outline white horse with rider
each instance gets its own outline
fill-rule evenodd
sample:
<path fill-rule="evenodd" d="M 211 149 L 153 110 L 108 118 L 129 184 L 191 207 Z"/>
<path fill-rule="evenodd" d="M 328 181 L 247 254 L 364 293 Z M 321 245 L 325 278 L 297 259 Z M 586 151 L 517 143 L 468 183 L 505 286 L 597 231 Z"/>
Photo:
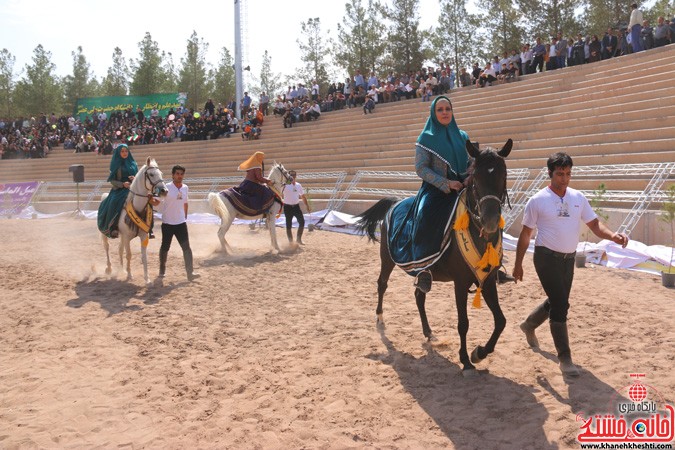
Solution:
<path fill-rule="evenodd" d="M 212 192 L 208 194 L 208 201 L 212 209 L 222 220 L 217 234 L 221 245 L 221 252 L 230 253 L 231 249 L 225 238 L 227 232 L 236 218 L 251 220 L 264 218 L 270 233 L 272 250 L 280 251 L 277 239 L 275 221 L 283 206 L 282 201 L 282 193 L 284 185 L 291 183 L 292 178 L 282 164 L 274 162 L 267 178 L 262 176 L 263 160 L 264 156 L 263 152 L 256 152 L 253 156 L 239 166 L 239 170 L 247 170 L 246 178 L 239 187 L 231 188 L 218 193 Z"/>
<path fill-rule="evenodd" d="M 144 270 L 144 279 L 146 284 L 150 284 L 147 261 L 147 248 L 149 240 L 149 233 L 152 222 L 153 209 L 151 203 L 154 196 L 166 196 L 168 189 L 163 179 L 163 175 L 154 159 L 148 157 L 145 164 L 134 177 L 129 186 L 129 192 L 117 222 L 117 230 L 119 238 L 119 250 L 120 266 L 124 267 L 124 254 L 126 250 L 126 270 L 128 282 L 133 279 L 131 272 L 131 252 L 130 243 L 134 238 L 139 237 L 141 242 L 141 258 Z M 102 232 L 103 245 L 106 252 L 107 263 L 106 274 L 112 274 L 112 268 L 109 249 L 109 238 Z M 102 202 L 109 194 L 105 193 L 102 197 Z"/>

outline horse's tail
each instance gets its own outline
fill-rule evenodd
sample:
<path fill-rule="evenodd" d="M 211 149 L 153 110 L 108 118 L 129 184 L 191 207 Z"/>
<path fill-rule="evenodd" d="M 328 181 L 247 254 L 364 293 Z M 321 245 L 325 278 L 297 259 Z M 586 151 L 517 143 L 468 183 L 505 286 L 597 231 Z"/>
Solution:
<path fill-rule="evenodd" d="M 208 200 L 209 204 L 214 211 L 221 219 L 227 215 L 228 213 L 227 209 L 223 202 L 219 193 L 213 192 L 208 193 Z"/>
<path fill-rule="evenodd" d="M 399 201 L 395 198 L 384 198 L 379 201 L 373 206 L 364 212 L 357 216 L 359 219 L 356 224 L 357 231 L 361 234 L 367 234 L 369 240 L 377 242 L 378 240 L 375 233 L 377 225 L 384 219 L 387 213 L 394 204 Z"/>

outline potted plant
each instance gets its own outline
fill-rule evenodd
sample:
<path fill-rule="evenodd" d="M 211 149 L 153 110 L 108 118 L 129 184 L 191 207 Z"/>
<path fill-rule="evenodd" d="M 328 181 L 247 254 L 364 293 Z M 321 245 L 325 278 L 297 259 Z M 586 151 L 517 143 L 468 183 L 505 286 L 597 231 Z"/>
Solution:
<path fill-rule="evenodd" d="M 594 190 L 589 202 L 595 213 L 601 221 L 605 222 L 609 219 L 609 215 L 603 210 L 601 206 L 604 201 L 607 189 L 604 183 L 601 183 L 596 190 Z M 588 243 L 590 236 L 590 229 L 587 228 L 584 237 L 585 242 L 581 253 L 578 253 L 575 258 L 575 266 L 578 268 L 584 268 L 586 263 L 586 258 L 585 249 Z"/>
<path fill-rule="evenodd" d="M 675 252 L 675 184 L 673 184 L 665 191 L 666 197 L 662 204 L 661 212 L 658 218 L 670 226 L 671 238 L 670 245 L 671 249 L 670 258 L 668 265 L 668 271 L 662 271 L 662 285 L 666 287 L 671 287 L 675 286 L 675 271 L 672 271 L 674 267 L 672 263 Z"/>

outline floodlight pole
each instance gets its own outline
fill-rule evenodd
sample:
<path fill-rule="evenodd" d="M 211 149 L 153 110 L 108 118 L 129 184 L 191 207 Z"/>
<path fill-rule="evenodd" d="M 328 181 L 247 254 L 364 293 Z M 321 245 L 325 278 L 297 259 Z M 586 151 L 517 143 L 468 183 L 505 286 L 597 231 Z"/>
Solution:
<path fill-rule="evenodd" d="M 239 119 L 241 119 L 241 105 L 243 89 L 242 57 L 241 26 L 241 2 L 245 0 L 234 0 L 234 5 L 235 9 L 234 13 L 235 21 L 235 79 L 236 107 L 235 116 Z"/>

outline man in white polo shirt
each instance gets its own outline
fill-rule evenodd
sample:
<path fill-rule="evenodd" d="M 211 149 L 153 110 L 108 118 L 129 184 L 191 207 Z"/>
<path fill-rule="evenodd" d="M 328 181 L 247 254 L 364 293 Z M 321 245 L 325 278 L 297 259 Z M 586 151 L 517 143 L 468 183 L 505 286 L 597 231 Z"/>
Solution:
<path fill-rule="evenodd" d="M 165 275 L 167 259 L 173 236 L 175 235 L 182 249 L 188 281 L 193 281 L 201 276 L 193 271 L 193 257 L 189 242 L 187 223 L 188 209 L 188 186 L 183 183 L 185 168 L 180 165 L 175 165 L 172 169 L 172 174 L 173 182 L 167 185 L 168 193 L 161 201 L 162 223 L 162 241 L 160 249 L 160 261 L 159 280 L 163 279 Z"/>
<path fill-rule="evenodd" d="M 569 187 L 573 163 L 571 157 L 564 153 L 557 153 L 548 158 L 547 165 L 551 184 L 534 195 L 527 203 L 522 223 L 523 227 L 519 237 L 513 275 L 518 282 L 523 280 L 523 271 L 522 262 L 529 245 L 534 228 L 538 229 L 535 240 L 534 265 L 541 284 L 548 298 L 531 313 L 521 325 L 521 330 L 525 333 L 528 344 L 536 349 L 539 345 L 534 330 L 547 319 L 550 319 L 550 328 L 563 374 L 574 376 L 579 374 L 577 367 L 572 362 L 567 326 L 567 314 L 569 307 L 569 298 L 574 272 L 574 262 L 582 220 L 595 235 L 603 239 L 607 239 L 625 247 L 629 238 L 624 234 L 613 232 L 599 220 L 585 196 L 578 191 Z"/>
<path fill-rule="evenodd" d="M 304 217 L 300 207 L 300 200 L 303 201 L 309 214 L 311 212 L 308 202 L 301 184 L 296 181 L 297 173 L 294 171 L 288 171 L 293 180 L 292 183 L 285 186 L 283 190 L 284 213 L 286 220 L 286 231 L 289 242 L 293 243 L 292 226 L 292 221 L 294 216 L 298 222 L 297 243 L 303 245 L 302 236 L 304 229 Z"/>

